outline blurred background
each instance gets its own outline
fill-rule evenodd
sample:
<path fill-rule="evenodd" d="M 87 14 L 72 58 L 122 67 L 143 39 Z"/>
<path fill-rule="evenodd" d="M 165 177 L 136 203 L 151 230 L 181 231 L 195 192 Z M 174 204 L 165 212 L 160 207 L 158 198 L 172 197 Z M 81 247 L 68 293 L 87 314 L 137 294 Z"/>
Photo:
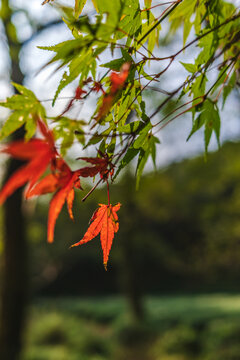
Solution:
<path fill-rule="evenodd" d="M 90 188 L 88 183 L 84 183 L 84 193 L 78 193 L 74 205 L 75 223 L 70 222 L 65 208 L 58 218 L 55 231 L 55 244 L 46 244 L 47 217 L 49 196 L 22 203 L 21 194 L 17 192 L 0 212 L 0 276 L 1 282 L 0 345 L 0 360 L 7 360 L 189 360 L 240 360 L 240 354 L 240 160 L 239 92 L 237 88 L 229 99 L 222 116 L 222 147 L 216 152 L 216 143 L 212 141 L 207 163 L 202 154 L 204 149 L 202 132 L 198 133 L 186 144 L 186 139 L 191 129 L 191 119 L 188 115 L 172 123 L 161 132 L 157 160 L 158 167 L 154 172 L 150 162 L 142 179 L 139 192 L 135 191 L 134 170 L 131 166 L 111 189 L 111 203 L 121 202 L 122 206 L 119 212 L 120 229 L 114 240 L 107 273 L 102 264 L 102 253 L 99 238 L 79 248 L 69 249 L 70 245 L 80 240 L 86 230 L 89 219 L 99 203 L 106 203 L 106 189 L 97 189 L 83 205 L 80 200 Z M 0 47 L 0 101 L 14 93 L 9 81 L 21 82 L 35 92 L 39 99 L 45 101 L 49 115 L 59 113 L 66 103 L 65 97 L 72 96 L 76 83 L 64 90 L 54 109 L 47 100 L 52 98 L 62 73 L 54 73 L 54 68 L 48 67 L 39 73 L 39 69 L 50 59 L 52 55 L 36 48 L 41 45 L 50 45 L 71 38 L 71 34 L 62 22 L 58 11 L 49 5 L 41 6 L 41 1 L 1 0 Z M 162 52 L 170 54 L 173 49 L 183 46 L 181 31 L 172 38 L 167 36 L 167 22 L 163 31 Z M 176 64 L 172 72 L 164 78 L 161 86 L 173 87 L 187 74 Z M 15 164 L 1 155 L 1 181 L 13 171 Z M 148 107 L 157 106 L 161 99 L 161 93 L 148 91 L 146 95 Z M 87 117 L 93 110 L 89 102 L 81 111 L 81 117 Z M 8 114 L 4 108 L 0 108 L 0 118 L 2 123 Z M 84 13 L 95 14 L 90 1 Z M 78 148 L 68 154 L 70 160 L 75 159 Z M 188 59 L 190 54 L 186 52 L 183 56 Z"/>

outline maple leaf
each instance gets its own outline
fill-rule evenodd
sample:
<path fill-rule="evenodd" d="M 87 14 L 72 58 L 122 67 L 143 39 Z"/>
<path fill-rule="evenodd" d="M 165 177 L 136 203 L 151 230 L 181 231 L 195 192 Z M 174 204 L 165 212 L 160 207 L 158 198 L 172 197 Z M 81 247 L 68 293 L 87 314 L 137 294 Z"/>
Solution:
<path fill-rule="evenodd" d="M 104 94 L 105 94 L 105 90 L 104 90 L 102 85 L 101 82 L 95 81 L 93 87 L 92 86 L 92 91 L 94 91 L 98 93 L 100 91 Z"/>
<path fill-rule="evenodd" d="M 98 113 L 95 119 L 96 121 L 96 123 L 90 128 L 93 129 L 96 124 L 107 115 L 111 108 L 114 102 L 114 100 L 115 96 L 110 93 L 109 94 L 105 94 L 102 104 L 99 109 Z"/>
<path fill-rule="evenodd" d="M 58 118 L 62 117 L 65 113 L 69 111 L 73 104 L 75 100 L 80 100 L 82 99 L 82 95 L 88 93 L 80 87 L 78 86 L 76 89 L 74 98 L 71 99 L 68 104 L 64 110 L 58 117 Z"/>
<path fill-rule="evenodd" d="M 48 242 L 52 243 L 54 239 L 54 230 L 57 219 L 66 200 L 67 203 L 68 212 L 71 219 L 74 220 L 73 215 L 72 209 L 74 197 L 74 188 L 78 188 L 81 189 L 80 180 L 79 181 L 80 170 L 72 171 L 63 159 L 57 159 L 55 165 L 55 173 L 48 175 L 36 184 L 27 194 L 27 198 L 34 196 L 42 195 L 48 193 L 56 192 L 53 197 L 50 203 L 49 209 L 48 220 Z"/>
<path fill-rule="evenodd" d="M 122 89 L 126 81 L 129 74 L 130 67 L 130 63 L 124 63 L 121 68 L 120 72 L 119 73 L 115 72 L 112 72 L 109 77 L 111 82 L 110 91 L 109 93 L 104 95 L 102 104 L 99 109 L 99 111 L 95 119 L 97 122 L 106 116 L 106 115 L 109 111 L 114 103 L 118 91 Z M 92 128 L 96 125 L 95 123 Z"/>
<path fill-rule="evenodd" d="M 100 207 L 95 211 L 90 221 L 91 223 L 83 238 L 78 242 L 72 245 L 71 247 L 79 246 L 88 242 L 94 238 L 100 233 L 100 239 L 103 252 L 103 263 L 106 271 L 107 269 L 107 264 L 111 247 L 113 242 L 114 234 L 118 231 L 119 227 L 117 212 L 120 208 L 121 204 L 119 203 L 114 206 L 111 205 L 99 204 Z"/>
<path fill-rule="evenodd" d="M 103 179 L 107 179 L 109 175 L 113 176 L 114 170 L 114 165 L 111 163 L 110 158 L 107 154 L 103 154 L 102 152 L 98 151 L 101 157 L 83 157 L 77 158 L 83 160 L 92 164 L 96 166 L 82 168 L 79 170 L 82 177 L 93 177 L 97 175 L 99 173 L 101 178 Z"/>
<path fill-rule="evenodd" d="M 25 194 L 26 198 L 28 193 L 41 176 L 45 171 L 48 165 L 54 162 L 58 154 L 55 148 L 54 141 L 52 133 L 39 118 L 37 121 L 40 130 L 45 139 L 32 139 L 28 142 L 21 141 L 17 141 L 5 146 L 1 151 L 10 155 L 15 158 L 22 160 L 27 160 L 28 163 L 19 168 L 8 180 L 0 192 L 0 204 L 3 204 L 8 197 L 16 190 L 20 187 L 27 183 L 28 185 Z"/>
<path fill-rule="evenodd" d="M 49 129 L 45 123 L 40 119 L 38 117 L 37 122 L 37 123 L 41 133 L 45 139 L 45 141 L 49 146 L 56 155 L 57 153 L 57 151 L 56 151 L 54 138 L 53 131 Z"/>
<path fill-rule="evenodd" d="M 113 94 L 114 94 L 121 89 L 124 85 L 126 81 L 129 74 L 130 67 L 130 63 L 124 63 L 121 68 L 120 73 L 114 72 L 113 71 L 110 75 L 111 86 L 110 93 Z"/>

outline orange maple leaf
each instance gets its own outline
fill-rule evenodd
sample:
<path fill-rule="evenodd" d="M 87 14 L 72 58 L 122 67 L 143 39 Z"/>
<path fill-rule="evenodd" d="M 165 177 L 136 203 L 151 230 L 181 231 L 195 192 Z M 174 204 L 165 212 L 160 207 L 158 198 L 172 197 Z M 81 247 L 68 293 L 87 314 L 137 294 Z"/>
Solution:
<path fill-rule="evenodd" d="M 45 139 L 32 139 L 28 142 L 21 141 L 17 141 L 5 146 L 1 151 L 11 155 L 13 157 L 22 160 L 27 160 L 28 163 L 19 168 L 9 179 L 0 192 L 0 204 L 3 204 L 8 197 L 16 190 L 20 187 L 27 183 L 28 185 L 25 194 L 26 198 L 28 193 L 41 176 L 45 171 L 48 165 L 54 163 L 56 158 L 58 154 L 55 147 L 54 142 L 53 134 L 39 118 L 37 121 L 40 130 Z"/>
<path fill-rule="evenodd" d="M 78 242 L 72 245 L 71 247 L 79 246 L 88 242 L 98 235 L 100 232 L 100 237 L 103 254 L 103 263 L 106 271 L 107 269 L 107 264 L 111 247 L 113 242 L 114 234 L 118 231 L 119 227 L 117 212 L 120 208 L 121 204 L 119 203 L 114 206 L 111 205 L 99 204 L 100 207 L 95 211 L 90 221 L 91 223 L 87 231 L 82 239 Z"/>
<path fill-rule="evenodd" d="M 37 196 L 48 193 L 56 192 L 53 197 L 50 203 L 48 218 L 48 242 L 52 243 L 54 239 L 54 230 L 57 219 L 65 202 L 67 202 L 68 212 L 71 219 L 74 220 L 73 215 L 72 209 L 74 197 L 74 188 L 81 188 L 79 177 L 81 171 L 72 171 L 63 159 L 57 159 L 55 165 L 55 173 L 49 174 L 34 186 L 27 194 L 27 199 L 33 196 Z"/>

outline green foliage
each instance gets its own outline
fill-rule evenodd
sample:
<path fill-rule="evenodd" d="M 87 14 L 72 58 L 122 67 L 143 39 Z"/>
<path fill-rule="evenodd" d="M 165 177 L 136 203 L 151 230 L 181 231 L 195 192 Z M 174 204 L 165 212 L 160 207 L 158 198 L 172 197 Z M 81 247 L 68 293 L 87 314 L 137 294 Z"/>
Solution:
<path fill-rule="evenodd" d="M 36 129 L 36 117 L 40 117 L 45 119 L 46 116 L 45 109 L 36 97 L 32 91 L 21 85 L 13 83 L 14 87 L 15 87 L 19 94 L 15 95 L 11 97 L 7 98 L 5 102 L 0 102 L 0 106 L 6 107 L 13 111 L 8 118 L 3 126 L 1 130 L 0 137 L 1 140 L 13 133 L 16 130 L 25 124 L 25 128 L 26 132 L 25 135 L 25 139 L 28 140 L 34 136 Z"/>
<path fill-rule="evenodd" d="M 144 139 L 141 144 L 136 144 L 136 142 L 134 143 L 134 147 L 135 149 L 139 149 L 139 154 L 136 172 L 137 179 L 136 182 L 136 188 L 138 189 L 139 187 L 140 179 L 145 165 L 149 157 L 151 154 L 154 165 L 157 165 L 155 164 L 156 156 L 156 144 L 159 143 L 159 139 L 152 135 L 153 134 L 148 134 L 146 138 L 144 135 Z M 140 140 L 144 133 L 140 133 L 138 140 L 139 138 Z"/>
<path fill-rule="evenodd" d="M 195 64 L 191 64 L 180 62 L 188 72 L 193 73 L 195 73 L 197 70 L 197 66 Z"/>
<path fill-rule="evenodd" d="M 93 15 L 84 14 L 86 0 L 76 0 L 74 7 L 65 7 L 53 2 L 53 6 L 64 16 L 63 20 L 72 35 L 72 39 L 52 45 L 39 48 L 56 53 L 46 66 L 53 63 L 57 66 L 56 71 L 64 67 L 64 71 L 53 98 L 53 105 L 63 89 L 74 81 L 78 81 L 78 87 L 82 92 L 80 97 L 75 96 L 65 112 L 51 119 L 54 128 L 55 138 L 60 146 L 62 156 L 77 142 L 84 149 L 91 147 L 111 155 L 117 170 L 115 177 L 137 156 L 136 168 L 137 188 L 149 156 L 151 156 L 155 165 L 158 140 L 155 135 L 161 128 L 161 122 L 168 118 L 167 123 L 181 115 L 167 109 L 171 101 L 182 100 L 183 106 L 190 105 L 184 112 L 192 111 L 193 125 L 189 138 L 204 125 L 204 140 L 206 154 L 213 132 L 220 144 L 221 113 L 218 109 L 224 106 L 228 97 L 239 82 L 239 55 L 240 51 L 239 38 L 240 15 L 234 5 L 222 0 L 207 1 L 187 0 L 166 4 L 160 16 L 156 16 L 159 4 L 152 6 L 152 0 L 145 0 L 143 5 L 138 0 L 124 1 L 97 0 L 91 1 L 96 11 Z M 47 118 L 44 108 L 30 90 L 15 84 L 17 90 L 20 94 L 12 96 L 0 105 L 13 110 L 1 130 L 1 140 L 25 124 L 27 140 L 34 136 L 36 128 L 35 117 L 39 116 L 47 123 Z M 178 56 L 194 46 L 197 50 L 195 57 L 188 62 L 180 62 L 189 74 L 176 91 L 171 92 L 165 91 L 166 99 L 161 96 L 160 103 L 152 115 L 148 114 L 150 108 L 145 106 L 145 92 L 151 85 L 158 87 L 162 75 L 171 73 L 171 63 L 178 61 Z M 167 17 L 170 23 L 169 41 L 174 40 L 175 33 L 181 27 L 183 34 L 183 47 L 163 58 L 158 58 L 155 53 L 165 40 L 161 35 L 161 29 Z M 73 101 L 80 99 L 84 103 L 94 92 L 97 97 L 96 106 L 90 119 L 84 119 L 89 126 L 77 118 L 71 119 L 69 114 L 64 113 L 71 109 Z M 160 65 L 158 73 L 151 74 L 151 65 L 157 61 Z M 157 114 L 161 116 L 159 122 L 153 119 Z M 106 63 L 102 61 L 106 56 L 110 59 Z M 213 70 L 214 76 L 207 75 Z M 170 61 L 166 66 L 163 61 Z M 103 74 L 103 68 L 108 70 Z"/>
<path fill-rule="evenodd" d="M 75 139 L 81 143 L 83 146 L 85 143 L 85 138 L 84 133 L 83 126 L 86 125 L 86 122 L 82 120 L 76 120 L 70 119 L 66 117 L 61 117 L 61 119 L 57 122 L 57 126 L 54 129 L 55 136 L 56 140 L 60 140 L 61 148 L 61 153 L 63 156 L 66 154 L 66 150 L 72 146 L 74 142 Z"/>
<path fill-rule="evenodd" d="M 229 95 L 234 88 L 236 84 L 236 74 L 234 71 L 228 82 L 224 87 L 223 92 L 223 107 Z"/>
<path fill-rule="evenodd" d="M 204 130 L 205 150 L 206 155 L 207 153 L 208 147 L 213 131 L 215 132 L 217 140 L 219 145 L 220 133 L 220 119 L 218 109 L 215 102 L 214 104 L 210 99 L 206 99 L 204 102 L 198 109 L 200 113 L 196 119 L 194 120 L 192 129 L 190 134 L 188 137 L 188 139 L 198 130 L 204 125 Z"/>
<path fill-rule="evenodd" d="M 174 359 L 199 360 L 223 360 L 227 359 L 234 360 L 238 358 L 239 350 L 239 296 L 209 295 L 182 296 L 146 297 L 146 309 L 148 313 L 148 320 L 142 323 L 135 323 L 127 316 L 124 302 L 122 298 L 109 298 L 105 297 L 96 299 L 68 298 L 48 299 L 35 304 L 32 310 L 26 336 L 26 345 L 22 360 L 42 360 L 46 359 L 73 360 L 81 359 L 85 360 L 106 360 L 143 359 L 156 360 L 160 358 L 164 360 Z M 103 313 L 107 314 L 114 308 L 112 322 L 106 323 L 99 321 Z"/>
<path fill-rule="evenodd" d="M 75 16 L 77 19 L 80 15 L 87 1 L 88 0 L 76 0 L 75 3 Z"/>

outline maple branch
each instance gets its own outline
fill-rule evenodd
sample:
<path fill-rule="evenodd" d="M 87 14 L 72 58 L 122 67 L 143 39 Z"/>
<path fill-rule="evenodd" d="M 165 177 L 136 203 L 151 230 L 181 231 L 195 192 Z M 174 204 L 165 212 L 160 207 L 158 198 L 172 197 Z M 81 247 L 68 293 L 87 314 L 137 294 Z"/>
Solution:
<path fill-rule="evenodd" d="M 162 71 L 157 74 L 150 80 L 148 82 L 145 86 L 141 89 L 140 94 L 148 87 L 151 82 L 158 78 L 166 72 L 171 65 L 173 61 L 173 59 L 171 59 L 168 64 Z M 134 97 L 134 98 L 128 106 L 128 107 L 126 111 L 130 110 L 132 105 L 133 105 L 137 98 L 139 94 Z M 125 115 L 125 112 L 120 118 L 119 120 L 118 118 L 117 125 L 120 122 Z"/>
<path fill-rule="evenodd" d="M 191 110 L 195 107 L 203 103 L 207 98 L 210 93 L 214 87 L 218 82 L 225 74 L 225 72 L 222 72 L 218 77 L 217 79 L 204 95 L 200 96 L 197 97 L 193 99 L 178 107 L 172 111 L 157 123 L 152 126 L 155 127 L 161 124 L 167 118 L 172 114 L 181 108 L 191 103 L 199 98 L 203 99 L 202 100 L 183 111 L 170 119 L 158 129 L 155 133 L 156 133 L 161 130 L 167 125 L 174 120 L 185 113 Z M 225 71 L 226 70 L 230 67 L 232 67 L 229 72 L 226 76 L 224 80 L 224 82 L 226 81 L 236 62 L 240 53 L 240 52 L 239 52 L 226 67 Z M 219 97 L 223 87 L 222 87 L 217 95 L 216 99 L 214 101 L 216 102 L 218 98 Z"/>
<path fill-rule="evenodd" d="M 142 62 L 154 60 L 157 61 L 165 60 L 173 58 L 173 59 L 183 52 L 189 47 L 199 40 L 213 32 L 217 30 L 223 26 L 228 24 L 230 22 L 234 21 L 240 17 L 240 11 L 239 13 L 231 17 L 225 21 L 216 26 L 208 31 L 198 36 L 183 47 L 180 50 L 173 54 L 165 57 L 146 57 L 139 62 L 139 63 Z"/>
<path fill-rule="evenodd" d="M 135 48 L 132 47 L 125 44 L 122 44 L 111 41 L 109 41 L 101 39 L 96 39 L 96 41 L 110 45 L 110 46 L 113 45 L 117 48 L 123 48 L 123 49 L 125 48 L 129 50 L 130 51 L 134 50 L 142 56 L 145 57 L 145 55 Z M 130 35 L 128 36 L 132 39 L 134 39 L 132 35 L 131 37 Z M 144 49 L 147 51 L 149 51 L 146 48 Z M 143 44 L 142 46 L 144 47 Z"/>
<path fill-rule="evenodd" d="M 120 159 L 132 144 L 135 138 L 135 133 L 133 133 L 129 135 L 130 138 L 130 136 L 132 137 L 123 149 L 124 150 L 119 151 L 121 152 L 115 155 L 116 157 L 116 159 L 114 163 L 114 167 L 117 164 Z"/>
<path fill-rule="evenodd" d="M 231 68 L 227 74 L 219 91 L 214 101 L 216 102 L 220 96 L 227 80 L 229 77 L 231 73 L 234 68 L 235 63 L 233 63 Z"/>
<path fill-rule="evenodd" d="M 159 25 L 160 25 L 163 20 L 182 2 L 182 0 L 179 0 L 166 12 L 165 13 L 153 27 L 146 32 L 140 39 L 137 43 L 138 44 L 140 44 L 154 29 Z"/>
<path fill-rule="evenodd" d="M 178 1 L 169 1 L 167 2 L 155 5 L 151 7 L 142 9 L 141 12 L 148 11 L 149 11 L 155 8 L 165 5 L 176 3 Z"/>
<path fill-rule="evenodd" d="M 99 82 L 100 84 L 104 79 L 107 75 L 108 75 L 111 70 L 109 68 L 103 75 L 100 79 Z M 93 90 L 93 86 L 86 95 L 84 95 L 82 99 L 86 99 L 91 93 Z"/>
<path fill-rule="evenodd" d="M 203 67 L 193 74 L 190 78 L 186 80 L 175 90 L 165 99 L 164 99 L 156 109 L 150 116 L 150 119 L 152 119 L 168 102 L 185 86 L 190 83 L 205 69 L 209 67 L 211 63 L 212 63 L 222 54 L 219 54 L 212 58 L 210 63 L 208 61 L 207 63 L 203 65 Z M 219 77 L 216 82 L 213 85 L 208 92 L 206 96 L 208 95 L 219 79 Z M 230 59 L 231 61 L 236 59 L 239 55 L 238 53 L 237 55 Z M 224 63 L 223 61 L 222 65 Z M 228 65 L 227 69 L 229 67 Z M 160 123 L 155 124 L 156 125 Z"/>
<path fill-rule="evenodd" d="M 157 130 L 156 131 L 154 134 L 155 134 L 159 131 L 163 129 L 164 127 L 177 118 L 182 115 L 191 110 L 195 107 L 201 104 L 206 100 L 205 95 L 203 95 L 202 98 L 202 100 L 195 104 L 183 111 L 176 115 L 172 118 L 170 119 Z M 160 125 L 158 124 L 160 123 L 156 124 L 156 125 Z"/>
<path fill-rule="evenodd" d="M 240 54 L 240 52 L 238 52 L 238 53 L 235 57 L 231 59 L 231 62 L 227 65 L 225 70 L 230 69 L 228 68 L 232 66 L 232 65 L 234 66 L 236 62 L 237 61 Z M 224 76 L 224 72 L 222 72 L 214 83 L 207 92 L 206 95 L 207 96 L 211 91 L 220 79 Z"/>
<path fill-rule="evenodd" d="M 189 101 L 181 105 L 174 109 L 165 116 L 158 122 L 156 124 L 152 125 L 153 128 L 156 127 L 165 121 L 166 119 L 177 111 L 191 103 L 196 100 L 204 97 L 206 95 L 203 95 L 196 97 Z"/>
<path fill-rule="evenodd" d="M 174 57 L 174 58 L 184 51 L 189 47 L 199 40 L 211 33 L 219 29 L 223 26 L 233 21 L 234 21 L 240 17 L 240 11 L 239 13 L 231 17 L 225 21 L 216 26 L 205 33 L 202 34 L 198 36 L 187 44 L 181 49 L 173 55 Z"/>
<path fill-rule="evenodd" d="M 84 202 L 91 194 L 103 180 L 104 179 L 99 179 L 99 180 L 91 189 L 84 197 L 81 201 Z"/>

